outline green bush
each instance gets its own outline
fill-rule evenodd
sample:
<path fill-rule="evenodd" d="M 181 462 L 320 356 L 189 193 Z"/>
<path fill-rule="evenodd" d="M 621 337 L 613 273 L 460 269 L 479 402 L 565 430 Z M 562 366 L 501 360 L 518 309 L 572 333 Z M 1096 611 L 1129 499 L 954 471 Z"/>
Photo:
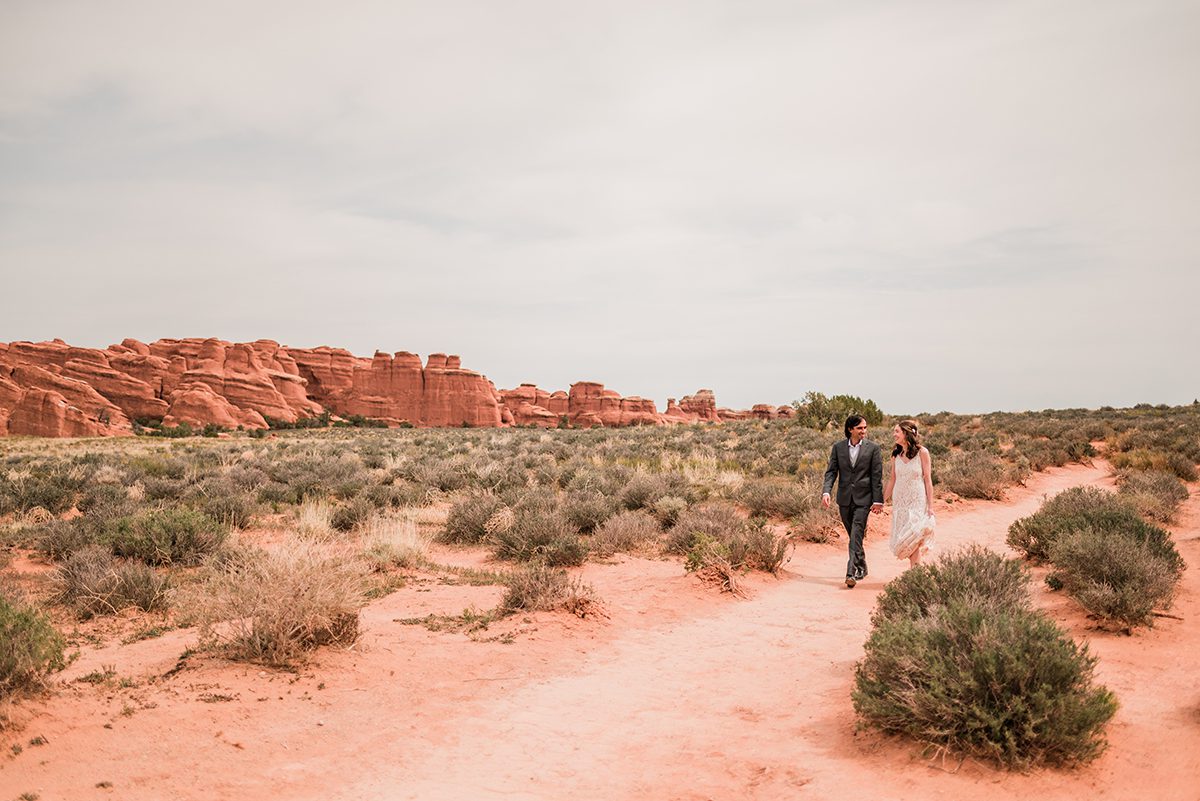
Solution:
<path fill-rule="evenodd" d="M 778 517 L 788 518 L 803 515 L 819 502 L 819 493 L 812 493 L 807 486 L 802 486 L 793 481 L 783 481 L 764 479 L 746 481 L 738 494 L 737 498 L 747 509 L 751 516 Z"/>
<path fill-rule="evenodd" d="M 683 498 L 671 495 L 660 497 L 651 508 L 652 513 L 662 526 L 667 527 L 674 526 L 683 512 L 688 508 L 688 502 Z"/>
<path fill-rule="evenodd" d="M 954 600 L 930 608 L 931 614 L 916 618 L 880 616 L 865 646 L 866 655 L 856 668 L 853 704 L 866 725 L 1017 768 L 1082 763 L 1097 757 L 1106 746 L 1102 730 L 1117 708 L 1114 696 L 1106 688 L 1091 685 L 1096 658 L 1068 638 L 1054 623 L 1041 614 L 1019 607 L 979 606 L 968 601 Z"/>
<path fill-rule="evenodd" d="M 1066 533 L 1052 543 L 1049 553 L 1053 568 L 1046 581 L 1053 587 L 1064 589 L 1089 612 L 1107 622 L 1114 622 L 1126 627 L 1152 624 L 1155 610 L 1169 608 L 1181 573 L 1182 561 L 1172 547 L 1168 550 L 1161 541 L 1131 537 L 1126 531 L 1083 528 Z"/>
<path fill-rule="evenodd" d="M 226 541 L 228 530 L 203 512 L 187 507 L 151 507 L 130 516 L 114 519 L 107 528 L 106 535 L 113 553 L 119 556 L 139 559 L 149 564 L 176 564 L 191 565 L 200 563 L 205 556 L 214 552 Z"/>
<path fill-rule="evenodd" d="M 1131 505 L 1114 493 L 1090 487 L 1076 487 L 1064 491 L 1045 502 L 1040 510 L 1031 516 L 1015 521 L 1010 527 L 1007 539 L 1008 543 L 1034 560 L 1047 560 L 1056 540 L 1068 533 L 1083 530 L 1120 532 L 1134 540 L 1148 543 L 1149 547 L 1181 571 L 1183 562 L 1166 531 L 1145 521 Z"/>
<path fill-rule="evenodd" d="M 64 640 L 50 622 L 47 616 L 32 606 L 0 593 L 0 699 L 17 692 L 39 687 L 46 673 L 63 668 Z"/>
<path fill-rule="evenodd" d="M 1003 559 L 999 554 L 977 545 L 971 546 L 931 563 L 923 564 L 908 570 L 887 584 L 878 598 L 872 621 L 877 625 L 886 619 L 917 619 L 930 616 L 947 603 L 962 602 L 978 608 L 1017 609 L 1030 609 L 1026 570 L 1017 559 Z"/>
<path fill-rule="evenodd" d="M 743 531 L 747 524 L 735 508 L 726 504 L 714 503 L 688 509 L 681 513 L 676 523 L 668 533 L 666 545 L 668 551 L 679 554 L 685 554 L 692 550 L 698 537 L 702 535 L 721 542 L 728 542 Z"/>
<path fill-rule="evenodd" d="M 661 498 L 670 493 L 670 487 L 667 481 L 660 475 L 645 473 L 636 473 L 621 490 L 619 494 L 619 502 L 622 507 L 628 510 L 650 508 Z"/>

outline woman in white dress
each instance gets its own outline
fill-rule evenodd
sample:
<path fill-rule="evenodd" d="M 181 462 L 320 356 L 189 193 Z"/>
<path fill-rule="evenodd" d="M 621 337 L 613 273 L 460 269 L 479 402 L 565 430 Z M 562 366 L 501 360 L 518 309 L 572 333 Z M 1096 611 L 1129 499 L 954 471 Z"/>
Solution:
<path fill-rule="evenodd" d="M 893 468 L 884 490 L 884 498 L 893 502 L 890 544 L 893 554 L 900 559 L 908 558 L 911 566 L 916 566 L 928 552 L 936 523 L 932 509 L 931 457 L 928 450 L 922 446 L 917 421 L 904 419 L 894 427 Z"/>

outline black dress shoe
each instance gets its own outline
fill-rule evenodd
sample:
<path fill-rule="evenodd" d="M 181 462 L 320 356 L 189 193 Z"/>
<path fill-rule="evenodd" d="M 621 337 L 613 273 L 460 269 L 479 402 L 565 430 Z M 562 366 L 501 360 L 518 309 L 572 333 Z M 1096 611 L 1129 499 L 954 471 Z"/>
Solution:
<path fill-rule="evenodd" d="M 869 572 L 864 568 L 861 569 L 857 570 L 855 576 L 858 581 L 860 581 L 866 578 Z"/>
<path fill-rule="evenodd" d="M 848 575 L 845 580 L 845 584 L 847 588 L 852 588 L 856 586 L 857 581 L 855 577 L 851 575 Z"/>

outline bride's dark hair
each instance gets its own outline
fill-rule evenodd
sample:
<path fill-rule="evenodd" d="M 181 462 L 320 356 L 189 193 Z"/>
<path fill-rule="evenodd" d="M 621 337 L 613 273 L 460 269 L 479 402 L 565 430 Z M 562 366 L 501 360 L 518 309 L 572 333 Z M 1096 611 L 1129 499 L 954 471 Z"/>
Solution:
<path fill-rule="evenodd" d="M 899 422 L 898 425 L 905 437 L 907 447 L 903 447 L 899 444 L 895 445 L 892 454 L 894 458 L 904 452 L 905 459 L 911 459 L 916 457 L 920 450 L 921 446 L 921 440 L 918 428 L 918 424 L 915 420 L 907 419 Z"/>

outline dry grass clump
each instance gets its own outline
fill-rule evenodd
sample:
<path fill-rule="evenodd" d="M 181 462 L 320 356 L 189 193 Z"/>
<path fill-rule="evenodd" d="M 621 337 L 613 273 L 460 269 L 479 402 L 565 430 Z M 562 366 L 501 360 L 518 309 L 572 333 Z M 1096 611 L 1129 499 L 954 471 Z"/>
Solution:
<path fill-rule="evenodd" d="M 108 548 L 94 543 L 76 551 L 57 568 L 55 576 L 56 600 L 71 606 L 80 617 L 86 619 L 97 615 L 112 614 L 131 606 L 147 611 L 159 610 L 166 607 L 168 580 L 143 563 L 115 559 Z"/>
<path fill-rule="evenodd" d="M 424 563 L 430 540 L 421 533 L 415 521 L 409 518 L 374 516 L 367 521 L 362 528 L 363 556 L 368 565 L 378 572 L 394 567 L 411 569 Z"/>
<path fill-rule="evenodd" d="M 506 581 L 508 589 L 498 608 L 499 613 L 506 615 L 521 611 L 548 611 L 565 610 L 582 618 L 603 613 L 603 608 L 592 587 L 582 582 L 579 578 L 569 576 L 566 571 L 540 563 L 535 563 L 510 573 Z"/>
<path fill-rule="evenodd" d="M 1113 693 L 1092 683 L 1096 659 L 1030 604 L 1022 569 L 979 547 L 912 568 L 886 586 L 872 619 L 873 630 L 865 645 L 865 657 L 857 666 L 852 702 L 864 725 L 914 738 L 933 747 L 988 759 L 1010 768 L 1086 763 L 1099 755 L 1106 746 L 1102 729 L 1118 708 Z"/>
<path fill-rule="evenodd" d="M 202 581 L 193 587 L 181 604 L 200 627 L 204 646 L 218 650 L 231 659 L 286 666 L 302 659 L 307 652 L 323 644 L 349 644 L 358 634 L 358 611 L 363 602 L 363 566 L 343 549 L 298 538 L 269 551 L 236 547 L 210 566 Z"/>
<path fill-rule="evenodd" d="M 332 521 L 334 510 L 332 504 L 323 498 L 306 498 L 301 503 L 296 512 L 297 530 L 302 537 L 319 541 L 330 540 L 334 535 Z"/>

